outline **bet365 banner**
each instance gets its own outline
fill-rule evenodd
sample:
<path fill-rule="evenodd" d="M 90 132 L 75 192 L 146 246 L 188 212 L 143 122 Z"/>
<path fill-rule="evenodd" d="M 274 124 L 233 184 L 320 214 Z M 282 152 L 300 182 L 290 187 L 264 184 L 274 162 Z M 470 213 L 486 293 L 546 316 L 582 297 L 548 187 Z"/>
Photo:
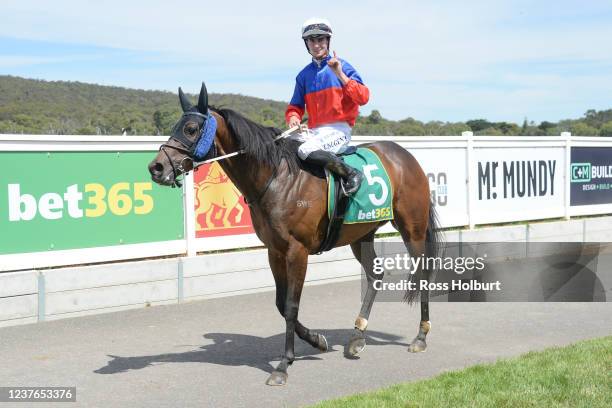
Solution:
<path fill-rule="evenodd" d="M 167 187 L 160 187 L 151 181 L 147 166 L 154 154 L 150 152 L 1 152 L 0 157 L 2 168 L 0 175 L 0 254 L 21 253 L 96 247 L 182 239 L 184 230 L 182 196 L 181 192 Z"/>

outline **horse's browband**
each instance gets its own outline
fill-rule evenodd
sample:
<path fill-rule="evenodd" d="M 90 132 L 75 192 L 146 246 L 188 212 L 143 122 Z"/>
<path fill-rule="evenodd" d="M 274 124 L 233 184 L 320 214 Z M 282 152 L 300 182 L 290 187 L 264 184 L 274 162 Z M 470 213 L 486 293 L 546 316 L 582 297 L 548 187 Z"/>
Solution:
<path fill-rule="evenodd" d="M 204 114 L 203 114 L 197 111 L 187 111 L 189 112 L 184 112 L 182 116 L 194 115 L 199 116 L 206 118 L 209 116 Z"/>

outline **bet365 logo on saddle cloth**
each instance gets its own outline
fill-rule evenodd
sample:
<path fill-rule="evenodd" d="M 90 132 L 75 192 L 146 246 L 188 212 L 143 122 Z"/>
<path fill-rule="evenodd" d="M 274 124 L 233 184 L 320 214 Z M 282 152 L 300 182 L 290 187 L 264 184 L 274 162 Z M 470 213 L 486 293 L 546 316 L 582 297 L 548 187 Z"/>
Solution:
<path fill-rule="evenodd" d="M 389 220 L 393 219 L 392 199 L 393 193 L 389 177 L 378 156 L 372 150 L 365 148 L 358 148 L 356 153 L 342 157 L 347 164 L 361 171 L 365 177 L 357 193 L 349 199 L 349 203 L 346 212 L 344 220 L 344 224 L 359 223 Z M 333 193 L 333 179 L 328 184 L 328 217 L 332 212 L 333 207 L 335 204 L 335 199 Z"/>

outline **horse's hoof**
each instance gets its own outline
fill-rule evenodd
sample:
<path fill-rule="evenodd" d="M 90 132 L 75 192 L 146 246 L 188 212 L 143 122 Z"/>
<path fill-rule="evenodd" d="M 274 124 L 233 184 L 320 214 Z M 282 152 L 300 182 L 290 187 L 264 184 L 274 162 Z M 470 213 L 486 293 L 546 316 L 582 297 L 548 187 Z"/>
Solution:
<path fill-rule="evenodd" d="M 329 349 L 328 343 L 324 335 L 320 334 L 318 334 L 318 349 L 323 352 L 327 352 Z"/>
<path fill-rule="evenodd" d="M 351 338 L 347 346 L 345 354 L 349 357 L 355 357 L 359 355 L 365 349 L 366 343 L 365 337 L 363 335 L 359 335 Z"/>
<path fill-rule="evenodd" d="M 266 382 L 267 385 L 274 386 L 279 386 L 286 385 L 288 376 L 287 373 L 282 372 L 278 371 L 273 371 Z"/>
<path fill-rule="evenodd" d="M 408 351 L 413 353 L 422 352 L 426 351 L 427 346 L 425 342 L 426 341 L 415 339 L 408 347 Z"/>

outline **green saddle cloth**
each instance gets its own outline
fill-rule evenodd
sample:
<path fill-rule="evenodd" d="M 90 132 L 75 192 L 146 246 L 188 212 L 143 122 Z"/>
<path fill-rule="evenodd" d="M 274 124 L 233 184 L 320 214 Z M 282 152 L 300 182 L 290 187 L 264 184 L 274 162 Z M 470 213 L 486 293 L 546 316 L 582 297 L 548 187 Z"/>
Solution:
<path fill-rule="evenodd" d="M 344 224 L 363 223 L 378 221 L 393 220 L 392 200 L 393 192 L 389 177 L 377 154 L 367 148 L 359 147 L 355 153 L 341 157 L 346 163 L 362 172 L 365 176 L 358 191 L 349 199 L 344 219 Z M 336 201 L 334 194 L 334 188 L 335 176 L 327 171 L 328 185 L 328 217 L 331 218 Z"/>

